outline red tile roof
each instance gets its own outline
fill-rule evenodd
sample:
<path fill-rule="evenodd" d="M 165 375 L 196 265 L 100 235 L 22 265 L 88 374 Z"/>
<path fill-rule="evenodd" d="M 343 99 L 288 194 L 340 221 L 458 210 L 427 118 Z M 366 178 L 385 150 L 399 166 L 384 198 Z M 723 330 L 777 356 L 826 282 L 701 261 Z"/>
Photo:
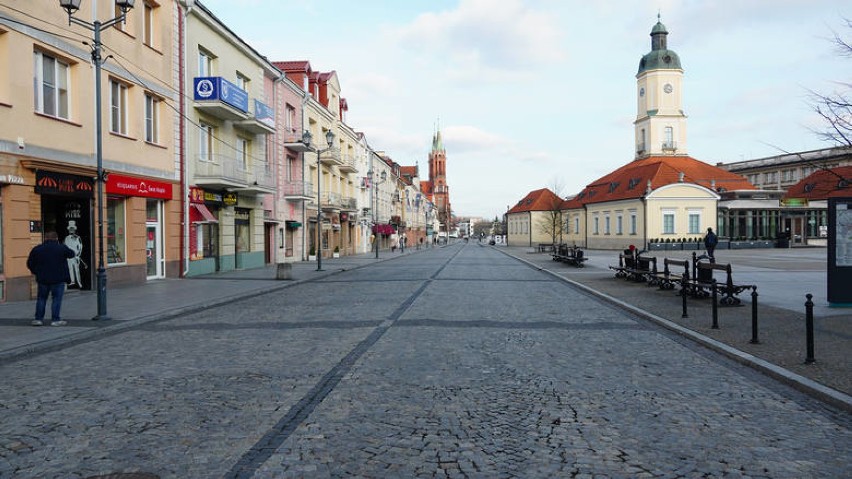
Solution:
<path fill-rule="evenodd" d="M 669 184 L 680 182 L 681 173 L 683 173 L 683 182 L 696 184 L 719 191 L 726 190 L 752 190 L 756 188 L 742 176 L 708 164 L 687 156 L 654 156 L 630 162 L 590 184 L 574 197 L 564 202 L 563 209 L 572 209 L 581 208 L 586 204 L 638 198 L 643 197 L 649 183 L 653 190 Z"/>
<path fill-rule="evenodd" d="M 311 67 L 309 62 L 305 60 L 299 61 L 277 61 L 272 64 L 277 68 L 285 72 L 311 72 Z"/>
<path fill-rule="evenodd" d="M 852 166 L 844 166 L 832 168 L 828 170 L 822 169 L 816 171 L 788 189 L 783 199 L 795 198 L 799 199 L 822 200 L 832 196 L 847 195 L 852 196 Z"/>
<path fill-rule="evenodd" d="M 532 211 L 552 211 L 555 207 L 559 207 L 563 201 L 560 197 L 547 188 L 536 190 L 531 192 L 508 211 L 508 214 Z"/>

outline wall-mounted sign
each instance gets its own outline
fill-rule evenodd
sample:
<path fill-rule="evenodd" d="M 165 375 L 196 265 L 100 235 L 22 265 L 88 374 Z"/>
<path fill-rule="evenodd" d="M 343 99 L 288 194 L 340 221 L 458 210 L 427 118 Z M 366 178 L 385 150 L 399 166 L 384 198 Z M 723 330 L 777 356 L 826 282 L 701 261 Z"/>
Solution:
<path fill-rule="evenodd" d="M 255 119 L 260 122 L 275 129 L 275 124 L 274 111 L 271 107 L 256 99 L 254 100 L 255 110 Z"/>
<path fill-rule="evenodd" d="M 0 183 L 24 185 L 25 181 L 23 177 L 15 175 L 3 174 L 5 175 L 0 175 Z"/>
<path fill-rule="evenodd" d="M 349 213 L 345 212 L 341 212 L 339 216 L 340 223 L 341 222 L 345 222 L 349 221 Z"/>
<path fill-rule="evenodd" d="M 36 173 L 36 179 L 35 192 L 41 194 L 72 196 L 89 198 L 93 198 L 94 184 L 93 178 L 47 171 L 39 170 Z"/>
<path fill-rule="evenodd" d="M 238 198 L 236 193 L 224 193 L 226 194 L 222 195 L 222 200 L 225 205 L 230 206 L 234 206 L 238 204 Z"/>
<path fill-rule="evenodd" d="M 118 194 L 122 195 L 166 199 L 172 199 L 172 184 L 164 182 L 132 177 L 112 173 L 107 177 L 106 190 L 107 193 Z"/>
<path fill-rule="evenodd" d="M 196 77 L 194 80 L 194 100 L 199 101 L 220 101 L 240 110 L 247 113 L 248 111 L 248 93 L 234 84 L 220 77 Z"/>

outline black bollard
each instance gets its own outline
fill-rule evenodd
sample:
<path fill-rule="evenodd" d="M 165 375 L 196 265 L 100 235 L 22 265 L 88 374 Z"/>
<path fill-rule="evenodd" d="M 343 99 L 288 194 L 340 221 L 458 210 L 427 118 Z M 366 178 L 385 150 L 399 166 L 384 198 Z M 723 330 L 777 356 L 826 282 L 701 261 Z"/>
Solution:
<path fill-rule="evenodd" d="M 758 294 L 756 291 L 756 286 L 752 286 L 752 294 L 751 292 L 752 300 L 752 337 L 749 343 L 755 344 L 759 344 L 758 333 Z"/>
<path fill-rule="evenodd" d="M 682 318 L 688 318 L 687 305 L 687 290 L 686 279 L 682 279 L 681 284 L 682 288 L 680 293 L 682 298 Z"/>
<path fill-rule="evenodd" d="M 712 302 L 712 329 L 719 329 L 718 314 L 718 306 L 716 286 L 716 280 L 717 279 L 713 278 L 711 284 L 712 292 L 711 296 Z"/>
<path fill-rule="evenodd" d="M 806 296 L 806 301 L 805 305 L 806 309 L 806 330 L 807 352 L 807 356 L 805 360 L 805 364 L 811 364 L 815 362 L 814 353 L 814 327 L 813 308 L 814 304 L 812 300 L 813 295 L 809 293 Z"/>

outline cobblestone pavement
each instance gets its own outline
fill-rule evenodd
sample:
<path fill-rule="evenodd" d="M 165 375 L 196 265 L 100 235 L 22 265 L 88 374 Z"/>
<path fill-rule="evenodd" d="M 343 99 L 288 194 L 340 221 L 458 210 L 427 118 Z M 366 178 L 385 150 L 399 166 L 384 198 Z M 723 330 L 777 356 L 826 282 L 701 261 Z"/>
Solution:
<path fill-rule="evenodd" d="M 602 301 L 491 248 L 460 244 L 388 261 L 169 320 L 148 323 L 0 365 L 0 478 L 84 478 L 112 473 L 148 473 L 165 478 L 252 477 L 333 477 L 840 478 L 852 471 L 852 417 Z"/>

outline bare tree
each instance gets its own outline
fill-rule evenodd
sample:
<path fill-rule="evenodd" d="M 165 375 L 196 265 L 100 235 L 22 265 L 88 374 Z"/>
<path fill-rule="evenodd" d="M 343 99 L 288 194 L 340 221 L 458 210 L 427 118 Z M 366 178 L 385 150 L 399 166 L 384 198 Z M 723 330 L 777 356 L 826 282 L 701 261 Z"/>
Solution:
<path fill-rule="evenodd" d="M 826 141 L 839 145 L 852 146 L 852 83 L 844 81 L 836 81 L 838 89 L 831 93 L 826 94 L 808 90 L 810 94 L 810 104 L 815 112 L 824 119 L 826 126 L 824 130 L 814 132 L 817 136 Z M 852 42 L 845 39 L 839 34 L 835 32 L 832 42 L 840 55 L 852 59 Z M 844 19 L 848 29 L 852 33 L 852 20 Z"/>
<path fill-rule="evenodd" d="M 563 202 L 563 194 L 564 186 L 559 179 L 553 179 L 550 190 L 553 194 L 548 198 L 545 206 L 546 208 L 538 222 L 539 231 L 543 234 L 551 238 L 551 244 L 556 245 L 562 243 L 562 234 L 564 230 L 563 221 L 563 216 L 561 206 Z"/>

